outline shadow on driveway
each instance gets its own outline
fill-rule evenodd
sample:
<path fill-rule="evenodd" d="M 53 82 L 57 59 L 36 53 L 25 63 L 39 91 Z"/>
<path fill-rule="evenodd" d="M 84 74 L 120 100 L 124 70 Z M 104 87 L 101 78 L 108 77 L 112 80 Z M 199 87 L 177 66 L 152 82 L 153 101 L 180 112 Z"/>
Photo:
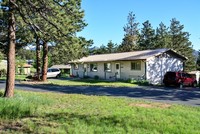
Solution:
<path fill-rule="evenodd" d="M 16 84 L 16 88 L 19 89 L 35 91 L 39 91 L 43 92 L 46 91 L 63 93 L 72 94 L 96 95 L 101 96 L 110 96 L 127 97 L 145 99 L 157 101 L 168 102 L 175 102 L 175 103 L 191 105 L 200 106 L 200 92 L 199 88 L 196 88 L 186 87 L 182 89 L 177 88 L 173 87 L 168 88 L 164 87 L 151 87 L 153 86 L 147 87 L 135 87 L 131 88 L 125 87 L 110 87 L 90 86 L 66 86 L 50 85 L 46 84 L 42 85 L 34 85 L 20 84 Z"/>

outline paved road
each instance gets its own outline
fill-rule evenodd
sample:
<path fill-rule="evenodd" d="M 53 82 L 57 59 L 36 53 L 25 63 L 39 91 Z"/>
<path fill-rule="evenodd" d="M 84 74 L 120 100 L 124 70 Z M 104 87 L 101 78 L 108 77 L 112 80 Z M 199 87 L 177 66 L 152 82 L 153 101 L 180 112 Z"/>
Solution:
<path fill-rule="evenodd" d="M 97 95 L 108 96 L 122 97 L 126 97 L 142 99 L 154 101 L 159 102 L 175 103 L 194 106 L 200 106 L 200 89 L 198 88 L 184 87 L 186 88 L 181 89 L 170 87 L 172 88 L 158 87 L 135 87 L 131 88 L 123 87 L 117 88 L 113 87 L 109 87 L 89 86 L 62 86 L 42 85 L 31 85 L 21 84 L 17 82 L 16 81 L 15 88 L 18 89 L 33 91 L 46 92 L 46 91 L 51 92 L 55 92 L 73 94 Z M 5 87 L 5 83 L 4 81 L 0 81 L 0 89 L 4 89 Z"/>

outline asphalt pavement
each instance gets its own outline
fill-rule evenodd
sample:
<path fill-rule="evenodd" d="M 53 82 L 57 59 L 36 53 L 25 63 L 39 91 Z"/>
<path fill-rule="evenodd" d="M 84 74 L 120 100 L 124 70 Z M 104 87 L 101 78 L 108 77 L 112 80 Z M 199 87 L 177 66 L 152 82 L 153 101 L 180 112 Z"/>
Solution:
<path fill-rule="evenodd" d="M 130 87 L 111 87 L 91 86 L 66 86 L 46 85 L 36 85 L 22 84 L 16 81 L 15 85 L 15 89 L 18 90 L 36 91 L 39 92 L 54 92 L 70 94 L 78 94 L 91 95 L 104 96 L 125 97 L 154 101 L 158 102 L 173 103 L 185 105 L 196 106 L 200 106 L 200 88 L 184 87 L 181 89 L 175 87 L 171 87 L 165 88 L 167 87 L 149 86 L 141 86 L 129 88 Z M 5 81 L 0 81 L 0 89 L 4 90 L 5 88 Z"/>

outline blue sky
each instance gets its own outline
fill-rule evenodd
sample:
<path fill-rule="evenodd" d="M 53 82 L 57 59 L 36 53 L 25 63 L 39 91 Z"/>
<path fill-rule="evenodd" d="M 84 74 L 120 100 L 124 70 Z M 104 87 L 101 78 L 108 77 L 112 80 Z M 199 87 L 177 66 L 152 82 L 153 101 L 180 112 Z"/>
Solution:
<path fill-rule="evenodd" d="M 82 8 L 85 12 L 85 20 L 88 25 L 82 32 L 78 34 L 88 39 L 92 39 L 94 42 L 94 46 L 106 45 L 111 39 L 113 43 L 118 44 L 122 42 L 122 37 L 123 39 L 124 33 L 123 28 L 127 22 L 127 17 L 129 12 L 133 12 L 136 16 L 136 21 L 140 23 L 139 27 L 141 28 L 144 21 L 149 20 L 152 25 L 154 29 L 162 22 L 169 27 L 171 18 L 176 18 L 179 22 L 185 26 L 184 31 L 191 33 L 190 40 L 193 45 L 193 49 L 200 50 L 200 11 L 199 7 L 200 3 L 200 0 L 82 0 Z"/>

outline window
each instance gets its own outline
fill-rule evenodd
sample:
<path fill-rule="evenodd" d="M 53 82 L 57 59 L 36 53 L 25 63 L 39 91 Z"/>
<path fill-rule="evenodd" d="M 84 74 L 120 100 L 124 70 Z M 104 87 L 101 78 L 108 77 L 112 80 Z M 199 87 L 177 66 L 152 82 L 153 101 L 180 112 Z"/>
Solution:
<path fill-rule="evenodd" d="M 120 69 L 119 68 L 119 64 L 116 64 L 116 70 Z"/>
<path fill-rule="evenodd" d="M 141 61 L 133 61 L 135 62 L 131 62 L 131 70 L 141 70 Z"/>
<path fill-rule="evenodd" d="M 78 70 L 79 66 L 78 64 L 74 64 L 74 69 L 77 70 Z"/>
<path fill-rule="evenodd" d="M 104 71 L 110 72 L 111 70 L 111 63 L 104 63 Z"/>
<path fill-rule="evenodd" d="M 93 63 L 91 64 L 90 65 L 90 71 L 92 72 L 96 72 L 97 70 L 97 63 Z"/>
<path fill-rule="evenodd" d="M 51 69 L 52 72 L 59 72 L 59 69 L 58 69 L 54 68 L 56 69 Z"/>

